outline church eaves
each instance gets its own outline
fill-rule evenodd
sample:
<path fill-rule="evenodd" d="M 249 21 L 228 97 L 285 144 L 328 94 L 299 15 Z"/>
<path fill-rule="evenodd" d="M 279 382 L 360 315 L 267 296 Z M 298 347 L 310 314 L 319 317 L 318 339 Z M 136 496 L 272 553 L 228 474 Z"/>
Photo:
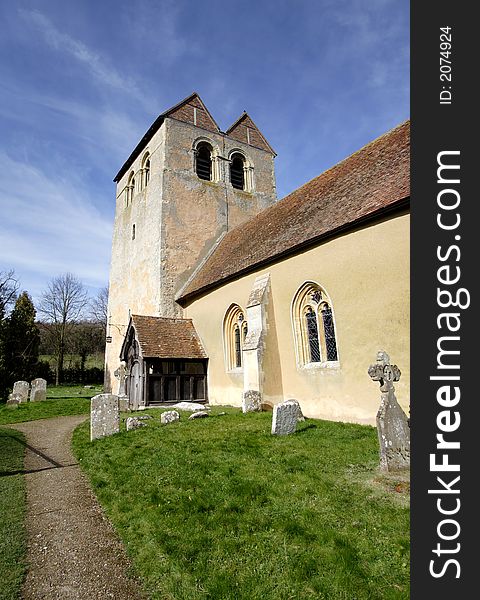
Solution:
<path fill-rule="evenodd" d="M 405 209 L 409 206 L 410 188 L 410 121 L 408 120 L 365 146 L 327 171 L 310 181 L 245 223 L 233 229 L 225 235 L 214 251 L 182 290 L 177 300 L 182 304 L 189 298 L 222 284 L 244 273 L 268 264 L 320 242 L 330 237 L 397 210 Z"/>

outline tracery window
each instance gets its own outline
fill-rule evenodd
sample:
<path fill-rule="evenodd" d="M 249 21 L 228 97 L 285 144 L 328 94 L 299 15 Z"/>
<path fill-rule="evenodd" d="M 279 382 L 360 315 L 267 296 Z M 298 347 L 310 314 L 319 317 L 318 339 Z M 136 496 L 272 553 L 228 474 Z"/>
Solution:
<path fill-rule="evenodd" d="M 300 366 L 313 365 L 326 365 L 338 362 L 338 354 L 334 320 L 331 302 L 326 293 L 317 283 L 307 282 L 301 286 L 294 298 L 292 305 L 292 320 L 297 357 L 297 361 Z"/>
<path fill-rule="evenodd" d="M 243 348 L 248 329 L 247 321 L 245 319 L 244 312 L 237 304 L 232 304 L 225 315 L 224 324 L 224 339 L 226 366 L 227 370 L 236 370 L 243 368 Z"/>

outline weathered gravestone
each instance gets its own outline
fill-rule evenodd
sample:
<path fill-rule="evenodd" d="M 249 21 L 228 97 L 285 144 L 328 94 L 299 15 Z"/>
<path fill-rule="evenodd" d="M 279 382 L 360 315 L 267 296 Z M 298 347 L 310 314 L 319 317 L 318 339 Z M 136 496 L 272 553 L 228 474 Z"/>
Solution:
<path fill-rule="evenodd" d="M 287 435 L 295 432 L 296 430 L 298 421 L 304 419 L 300 406 L 297 400 L 293 399 L 290 399 L 277 404 L 273 408 L 272 423 L 272 435 Z"/>
<path fill-rule="evenodd" d="M 119 432 L 120 426 L 120 421 L 119 400 L 118 396 L 111 394 L 99 394 L 91 398 L 91 412 L 90 435 L 91 441 L 100 438 L 114 434 Z"/>
<path fill-rule="evenodd" d="M 180 420 L 180 415 L 177 411 L 173 410 L 171 411 L 167 411 L 162 413 L 161 416 L 161 423 L 164 424 L 168 424 Z"/>
<path fill-rule="evenodd" d="M 194 420 L 202 418 L 206 418 L 209 417 L 209 413 L 206 411 L 196 411 L 191 414 L 188 419 L 190 420 Z"/>
<path fill-rule="evenodd" d="M 380 451 L 380 469 L 388 471 L 408 469 L 410 465 L 410 430 L 407 416 L 398 403 L 395 395 L 393 382 L 398 381 L 401 375 L 400 369 L 395 365 L 391 365 L 389 355 L 383 351 L 378 351 L 376 364 L 369 365 L 368 373 L 373 381 L 380 382 L 381 401 L 376 420 Z"/>
<path fill-rule="evenodd" d="M 262 407 L 261 408 L 262 400 L 262 396 L 260 392 L 255 390 L 248 390 L 243 393 L 242 406 L 242 413 L 261 411 Z"/>
<path fill-rule="evenodd" d="M 46 400 L 46 395 L 47 381 L 41 378 L 37 378 L 32 380 L 31 384 L 30 397 L 30 402 L 42 401 Z"/>
<path fill-rule="evenodd" d="M 183 401 L 172 405 L 172 408 L 191 412 L 198 411 L 207 411 L 211 408 L 200 403 Z"/>
<path fill-rule="evenodd" d="M 143 421 L 145 420 L 138 417 L 128 417 L 126 420 L 126 430 L 129 431 L 141 428 L 148 426 L 146 425 L 148 424 Z"/>
<path fill-rule="evenodd" d="M 25 381 L 18 381 L 14 383 L 14 384 L 12 393 L 8 396 L 7 404 L 16 404 L 28 402 L 30 384 Z"/>

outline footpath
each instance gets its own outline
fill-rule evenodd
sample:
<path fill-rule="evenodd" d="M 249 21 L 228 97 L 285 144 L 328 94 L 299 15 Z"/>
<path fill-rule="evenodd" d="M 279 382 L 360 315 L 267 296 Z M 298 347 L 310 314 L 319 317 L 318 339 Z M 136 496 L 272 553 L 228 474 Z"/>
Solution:
<path fill-rule="evenodd" d="M 25 473 L 27 490 L 27 518 L 26 522 L 28 541 L 27 558 L 28 570 L 21 597 L 26 600 L 51 599 L 74 600 L 96 600 L 112 598 L 119 600 L 145 600 L 138 582 L 128 576 L 130 565 L 123 546 L 93 494 L 70 449 L 71 436 L 75 427 L 85 420 L 86 416 L 68 416 L 16 424 L 9 426 L 24 433 L 26 437 Z"/>

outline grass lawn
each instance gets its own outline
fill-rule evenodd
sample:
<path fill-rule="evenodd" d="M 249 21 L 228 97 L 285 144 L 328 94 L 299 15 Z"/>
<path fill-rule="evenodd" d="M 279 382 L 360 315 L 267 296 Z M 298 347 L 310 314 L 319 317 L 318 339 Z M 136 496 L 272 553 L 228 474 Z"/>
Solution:
<path fill-rule="evenodd" d="M 93 368 L 104 369 L 104 353 L 95 353 L 93 354 L 89 354 L 86 359 L 85 366 L 86 369 Z M 70 368 L 80 364 L 80 356 L 75 354 L 66 354 L 64 358 L 64 368 Z M 52 368 L 55 368 L 56 364 L 56 358 L 52 355 L 44 354 L 39 356 L 39 360 L 49 363 Z"/>
<path fill-rule="evenodd" d="M 73 447 L 111 521 L 119 532 L 152 600 L 194 600 L 198 599 L 265 600 L 329 599 L 334 600 L 409 599 L 409 526 L 408 477 L 383 476 L 377 471 L 378 457 L 376 430 L 370 427 L 315 420 L 304 421 L 295 435 L 278 438 L 270 435 L 271 413 L 242 414 L 238 409 L 215 408 L 209 418 L 189 422 L 185 413 L 179 422 L 162 427 L 158 410 L 145 411 L 154 416 L 146 428 L 90 442 L 88 421 L 74 432 Z"/>
<path fill-rule="evenodd" d="M 20 597 L 20 589 L 23 581 L 25 570 L 24 558 L 26 547 L 26 537 L 24 527 L 24 520 L 26 505 L 26 495 L 24 478 L 22 474 L 15 474 L 23 469 L 24 447 L 24 436 L 19 432 L 7 429 L 0 429 L 0 575 L 0 600 L 14 600 Z"/>
<path fill-rule="evenodd" d="M 86 414 L 90 412 L 90 401 L 91 397 L 102 392 L 102 386 L 92 386 L 88 388 L 79 385 L 75 386 L 53 386 L 49 385 L 47 388 L 47 400 L 39 402 L 27 403 L 12 406 L 0 405 L 0 424 L 15 423 L 59 416 L 64 416 L 82 414 Z"/>

